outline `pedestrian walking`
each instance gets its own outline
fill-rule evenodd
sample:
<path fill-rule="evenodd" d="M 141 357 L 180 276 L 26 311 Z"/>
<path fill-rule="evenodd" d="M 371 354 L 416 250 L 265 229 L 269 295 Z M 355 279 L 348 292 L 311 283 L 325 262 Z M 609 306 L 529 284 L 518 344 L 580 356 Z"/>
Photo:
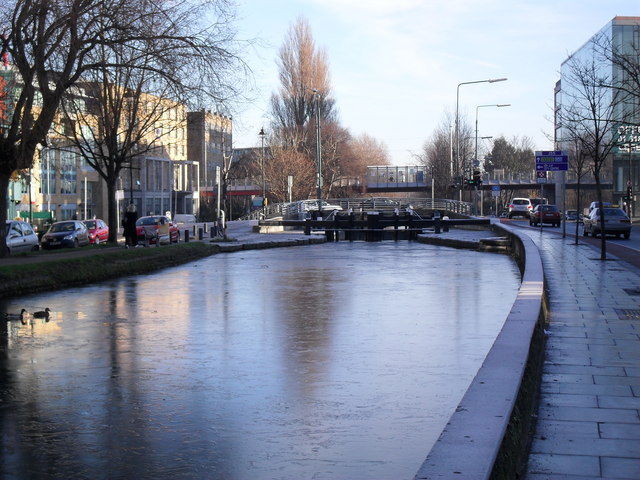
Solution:
<path fill-rule="evenodd" d="M 125 245 L 128 247 L 132 247 L 137 245 L 136 222 L 138 217 L 136 211 L 135 205 L 132 202 L 127 208 L 122 221 L 123 231 L 123 235 L 125 238 Z"/>
<path fill-rule="evenodd" d="M 220 210 L 217 221 L 217 235 L 223 237 L 225 237 L 225 231 L 226 227 L 225 222 L 225 215 L 224 210 Z"/>

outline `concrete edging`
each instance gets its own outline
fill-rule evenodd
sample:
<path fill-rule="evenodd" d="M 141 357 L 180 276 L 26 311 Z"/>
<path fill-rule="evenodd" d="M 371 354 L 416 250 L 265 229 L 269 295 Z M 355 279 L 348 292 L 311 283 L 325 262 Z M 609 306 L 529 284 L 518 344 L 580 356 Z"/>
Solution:
<path fill-rule="evenodd" d="M 477 374 L 443 431 L 415 476 L 415 480 L 443 478 L 469 479 L 516 478 L 515 470 L 526 452 L 529 423 L 537 395 L 537 388 L 544 351 L 544 340 L 541 327 L 545 317 L 544 304 L 544 274 L 540 254 L 532 240 L 526 235 L 521 236 L 507 226 L 493 225 L 510 238 L 512 251 L 522 271 L 522 283 L 515 301 L 505 323 Z"/>

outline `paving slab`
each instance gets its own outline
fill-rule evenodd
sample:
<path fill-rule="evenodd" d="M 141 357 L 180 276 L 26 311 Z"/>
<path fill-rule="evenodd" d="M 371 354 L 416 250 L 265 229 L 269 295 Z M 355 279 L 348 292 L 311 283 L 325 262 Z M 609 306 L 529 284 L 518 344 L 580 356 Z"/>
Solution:
<path fill-rule="evenodd" d="M 526 480 L 640 479 L 640 323 L 636 313 L 640 308 L 640 296 L 630 294 L 622 286 L 640 286 L 639 252 L 623 255 L 624 250 L 615 248 L 609 249 L 610 260 L 600 261 L 597 247 L 580 242 L 578 246 L 572 243 L 554 241 L 548 233 L 527 232 L 540 250 L 548 286 L 549 310 L 548 338 L 537 423 L 528 461 Z"/>

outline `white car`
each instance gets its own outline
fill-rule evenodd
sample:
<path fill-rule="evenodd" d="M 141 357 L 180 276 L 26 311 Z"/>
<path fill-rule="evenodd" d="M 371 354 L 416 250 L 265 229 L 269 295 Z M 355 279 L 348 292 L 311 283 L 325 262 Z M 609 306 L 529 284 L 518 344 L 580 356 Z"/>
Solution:
<path fill-rule="evenodd" d="M 33 228 L 29 223 L 17 220 L 6 220 L 6 242 L 8 254 L 11 254 L 39 250 L 39 242 L 38 237 Z"/>
<path fill-rule="evenodd" d="M 533 209 L 533 206 L 529 198 L 513 198 L 509 205 L 508 219 L 517 216 L 528 218 Z"/>
<path fill-rule="evenodd" d="M 306 211 L 318 211 L 318 200 L 306 200 L 301 203 L 301 210 Z M 322 207 L 322 211 L 331 211 L 336 210 L 341 211 L 344 209 L 339 205 L 331 204 L 326 201 L 322 200 L 321 203 Z"/>

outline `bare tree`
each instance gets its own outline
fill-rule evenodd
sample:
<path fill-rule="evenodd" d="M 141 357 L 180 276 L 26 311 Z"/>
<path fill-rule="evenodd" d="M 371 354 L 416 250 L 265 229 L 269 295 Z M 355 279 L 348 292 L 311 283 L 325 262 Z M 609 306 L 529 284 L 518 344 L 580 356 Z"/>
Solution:
<path fill-rule="evenodd" d="M 71 0 L 67 2 L 48 0 L 12 0 L 0 10 L 1 27 L 5 37 L 2 44 L 3 52 L 8 52 L 20 87 L 13 105 L 11 123 L 4 129 L 0 142 L 0 191 L 5 191 L 12 171 L 31 167 L 37 145 L 46 145 L 48 131 L 55 118 L 63 97 L 72 85 L 95 71 L 106 81 L 114 84 L 116 69 L 122 66 L 119 62 L 126 51 L 127 67 L 154 74 L 156 79 L 161 77 L 165 86 L 172 81 L 180 85 L 188 85 L 192 101 L 200 101 L 213 95 L 219 102 L 228 97 L 232 88 L 220 88 L 228 72 L 228 68 L 238 57 L 228 48 L 234 32 L 230 27 L 232 5 L 226 0 L 179 1 L 123 0 Z M 111 195 L 118 168 L 130 160 L 119 152 L 117 164 L 101 164 L 106 168 L 101 174 L 106 181 Z M 6 199 L 3 194 L 0 198 L 0 229 L 5 229 Z M 114 103 L 131 106 L 131 101 L 123 102 L 114 99 Z M 0 255 L 5 253 L 4 244 L 0 243 Z M 0 230 L 0 242 L 4 242 L 5 237 Z M 213 12 L 213 16 L 204 16 L 205 12 Z M 96 166 L 99 157 L 92 157 Z M 113 209 L 110 205 L 110 224 Z"/>
<path fill-rule="evenodd" d="M 589 161 L 590 158 L 582 147 L 582 138 L 573 138 L 572 145 L 569 149 L 569 168 L 575 173 L 577 182 L 576 195 L 576 204 L 577 214 L 575 228 L 575 244 L 578 245 L 579 220 L 578 222 L 581 209 L 581 181 L 587 173 L 592 167 Z"/>
<path fill-rule="evenodd" d="M 384 143 L 365 133 L 356 137 L 352 137 L 348 143 L 341 162 L 342 168 L 342 175 L 348 177 L 363 178 L 367 175 L 367 166 L 385 165 L 389 165 L 390 161 L 387 147 Z"/>
<path fill-rule="evenodd" d="M 315 116 L 316 107 L 320 109 L 320 116 L 323 122 L 335 120 L 334 101 L 331 95 L 331 86 L 328 61 L 326 51 L 316 49 L 310 26 L 307 20 L 303 17 L 299 17 L 295 23 L 290 27 L 287 38 L 281 47 L 277 61 L 281 86 L 278 94 L 274 94 L 271 99 L 272 109 L 273 130 L 282 130 L 287 131 L 289 135 L 302 135 L 301 141 L 306 140 L 305 128 Z"/>
<path fill-rule="evenodd" d="M 423 165 L 425 165 L 429 170 L 430 175 L 434 177 L 435 190 L 434 195 L 439 198 L 446 198 L 454 196 L 460 185 L 456 185 L 456 172 L 454 170 L 452 155 L 452 150 L 451 119 L 447 116 L 436 129 L 432 135 L 431 139 L 424 143 L 422 152 L 418 157 Z"/>
<path fill-rule="evenodd" d="M 603 68 L 596 48 L 592 47 L 589 55 L 570 57 L 564 64 L 562 81 L 563 91 L 560 119 L 563 130 L 563 140 L 580 145 L 581 151 L 590 162 L 596 185 L 597 201 L 602 204 L 602 176 L 605 172 L 606 161 L 615 145 L 613 134 L 618 123 L 624 120 L 628 113 L 623 107 L 628 94 L 622 90 L 609 88 L 612 84 L 611 71 Z M 601 260 L 606 260 L 606 240 L 604 232 L 601 236 Z M 605 216 L 603 211 L 600 217 L 600 231 L 605 232 Z"/>

